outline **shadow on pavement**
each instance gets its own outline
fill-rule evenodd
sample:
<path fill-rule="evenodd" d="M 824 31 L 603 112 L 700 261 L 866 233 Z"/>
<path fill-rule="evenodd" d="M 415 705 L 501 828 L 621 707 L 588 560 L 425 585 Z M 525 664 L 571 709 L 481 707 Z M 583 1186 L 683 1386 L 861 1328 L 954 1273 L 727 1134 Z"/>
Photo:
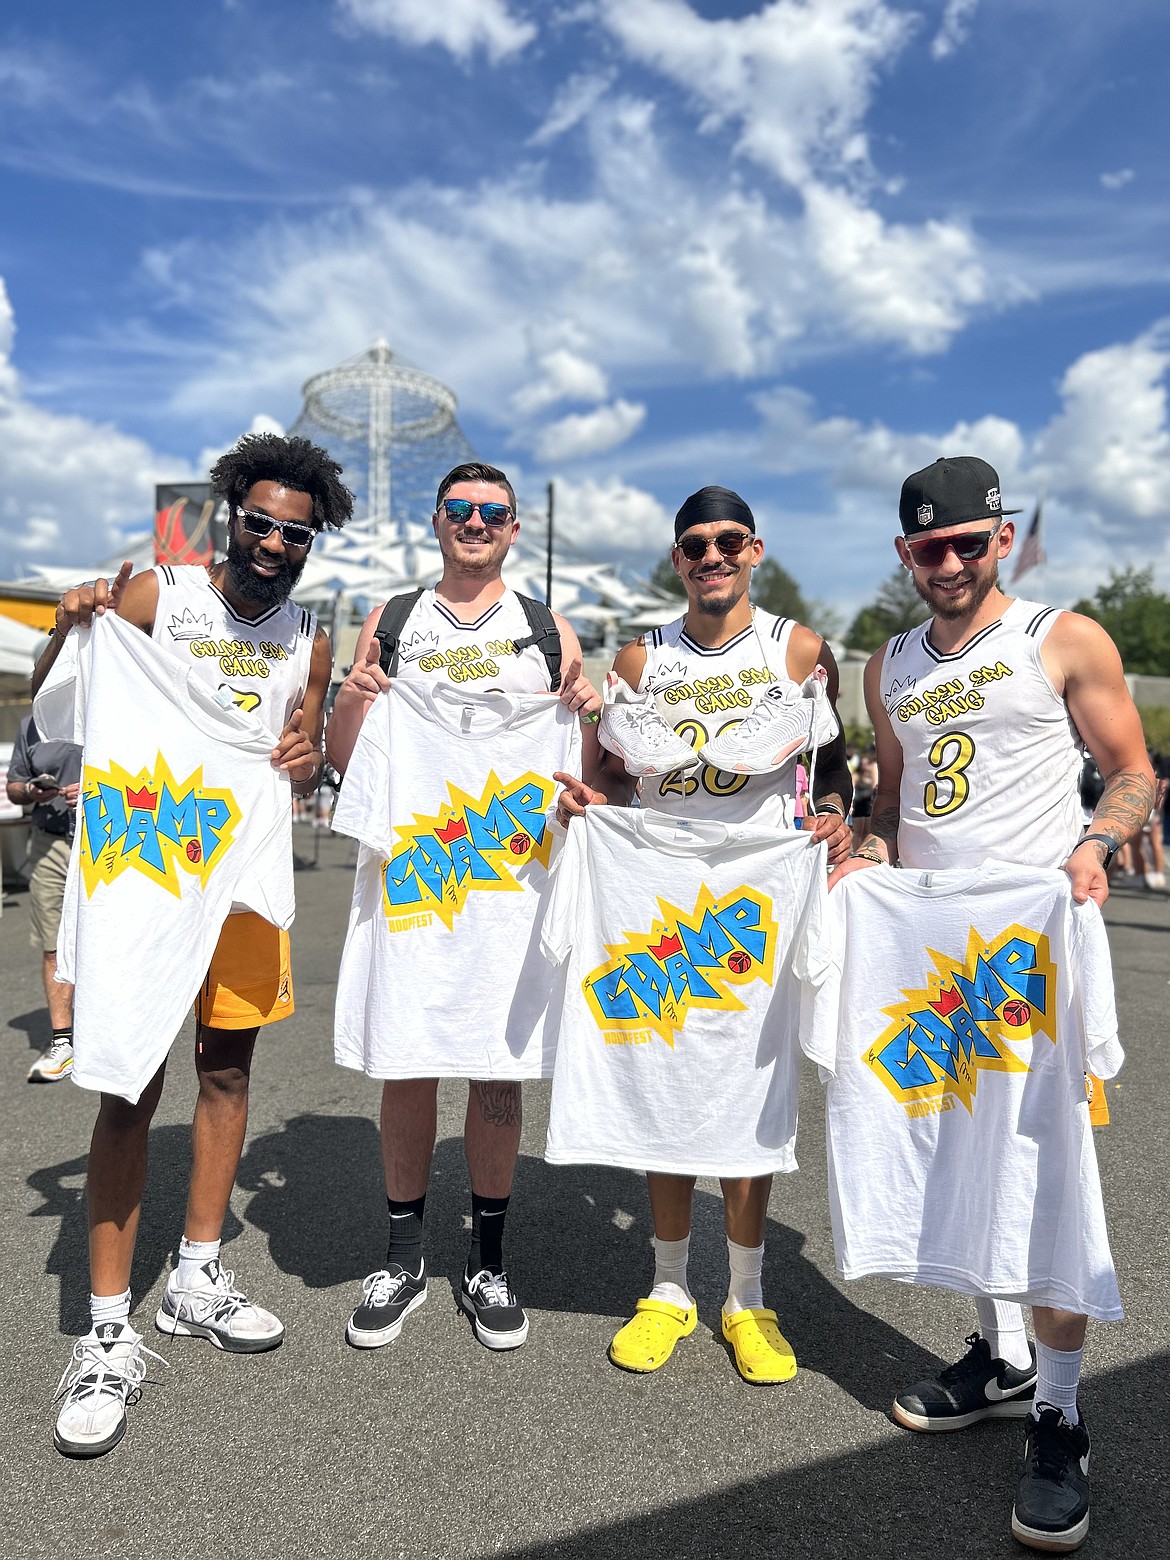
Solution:
<path fill-rule="evenodd" d="M 889 1560 L 1028 1555 L 1010 1536 L 1010 1518 L 1023 1436 L 1021 1421 L 986 1423 L 955 1436 L 898 1434 L 895 1438 L 628 1518 L 520 1548 L 497 1544 L 489 1552 L 518 1560 L 736 1560 Z M 1162 1422 L 1170 1355 L 1165 1353 L 1092 1377 L 1081 1399 L 1094 1436 L 1092 1522 L 1083 1557 L 1165 1553 L 1164 1505 L 1152 1494 L 1164 1482 Z"/>
<path fill-rule="evenodd" d="M 27 1013 L 10 1016 L 7 1020 L 7 1027 L 11 1030 L 23 1033 L 26 1037 L 29 1049 L 36 1052 L 40 1052 L 47 1048 L 51 1041 L 52 1035 L 47 1009 L 43 1006 Z"/>
<path fill-rule="evenodd" d="M 190 1126 L 164 1125 L 150 1131 L 149 1166 L 131 1278 L 132 1303 L 137 1306 L 174 1260 L 183 1226 L 191 1161 Z M 87 1156 L 83 1155 L 37 1171 L 28 1177 L 27 1184 L 43 1199 L 29 1217 L 57 1219 L 60 1223 L 45 1268 L 46 1274 L 60 1278 L 60 1330 L 67 1335 L 81 1334 L 89 1330 L 88 1220 L 85 1193 Z M 223 1235 L 225 1243 L 238 1236 L 243 1227 L 229 1208 Z"/>

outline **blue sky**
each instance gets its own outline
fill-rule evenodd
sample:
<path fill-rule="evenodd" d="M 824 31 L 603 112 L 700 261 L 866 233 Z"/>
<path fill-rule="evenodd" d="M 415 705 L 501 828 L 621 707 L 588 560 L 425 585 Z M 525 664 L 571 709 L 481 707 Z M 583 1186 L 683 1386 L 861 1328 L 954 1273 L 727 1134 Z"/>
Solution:
<path fill-rule="evenodd" d="M 9 1 L 0 18 L 0 574 L 19 575 L 32 563 L 92 563 L 148 520 L 153 481 L 195 474 L 258 417 L 292 423 L 305 377 L 364 348 L 377 336 L 454 388 L 469 439 L 537 502 L 554 475 L 563 523 L 589 551 L 642 565 L 664 552 L 677 503 L 706 481 L 737 487 L 755 508 L 769 546 L 812 594 L 850 613 L 892 569 L 897 494 L 903 476 L 941 454 L 978 453 L 998 467 L 1007 502 L 1027 508 L 1044 493 L 1050 566 L 1026 585 L 1056 602 L 1091 591 L 1112 564 L 1153 562 L 1170 587 L 1170 181 L 1165 70 L 1170 12 L 1138 0 L 778 0 L 764 4 L 642 0 L 206 0 L 202 5 Z"/>

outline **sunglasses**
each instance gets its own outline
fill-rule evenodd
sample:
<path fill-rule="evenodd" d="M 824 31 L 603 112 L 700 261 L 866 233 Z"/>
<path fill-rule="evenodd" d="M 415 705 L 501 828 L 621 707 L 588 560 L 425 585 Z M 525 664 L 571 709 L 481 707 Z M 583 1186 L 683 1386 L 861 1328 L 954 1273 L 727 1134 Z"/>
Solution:
<path fill-rule="evenodd" d="M 740 531 L 726 531 L 712 538 L 705 538 L 697 536 L 685 536 L 675 544 L 687 560 L 698 561 L 704 558 L 712 542 L 724 558 L 732 559 L 738 556 L 742 550 L 754 540 L 752 534 Z"/>
<path fill-rule="evenodd" d="M 453 523 L 462 524 L 469 520 L 473 512 L 478 510 L 482 522 L 485 526 L 495 529 L 503 528 L 512 519 L 512 511 L 508 505 L 496 503 L 477 504 L 467 500 L 451 500 L 447 499 L 442 506 L 447 520 Z"/>
<path fill-rule="evenodd" d="M 965 562 L 979 560 L 986 556 L 991 542 L 1000 528 L 997 524 L 991 531 L 974 533 L 958 537 L 936 538 L 906 543 L 914 564 L 919 567 L 934 568 L 942 564 L 949 549 L 953 550 L 958 559 Z"/>
<path fill-rule="evenodd" d="M 277 520 L 261 512 L 242 509 L 237 511 L 244 532 L 259 538 L 267 538 L 274 530 L 278 530 L 285 545 L 300 548 L 310 547 L 317 533 L 315 527 L 302 523 Z"/>

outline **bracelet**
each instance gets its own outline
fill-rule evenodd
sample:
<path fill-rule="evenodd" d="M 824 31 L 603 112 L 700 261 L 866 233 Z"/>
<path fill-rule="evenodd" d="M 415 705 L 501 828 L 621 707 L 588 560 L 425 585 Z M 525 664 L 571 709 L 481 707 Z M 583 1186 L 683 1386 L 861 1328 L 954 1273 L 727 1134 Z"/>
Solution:
<path fill-rule="evenodd" d="M 844 819 L 846 815 L 842 808 L 835 803 L 828 800 L 821 802 L 814 800 L 813 805 L 814 812 L 818 813 L 831 812 Z"/>
<path fill-rule="evenodd" d="M 595 711 L 581 714 L 579 717 L 580 721 L 585 724 L 597 724 L 600 720 L 600 712 Z"/>
<path fill-rule="evenodd" d="M 1073 850 L 1090 841 L 1098 841 L 1105 845 L 1106 851 L 1104 861 L 1100 864 L 1107 871 L 1121 846 L 1111 838 L 1103 833 L 1086 833 L 1077 843 Z"/>
<path fill-rule="evenodd" d="M 879 854 L 862 848 L 852 853 L 851 859 L 859 859 L 871 862 L 875 864 L 888 865 L 889 863 Z"/>

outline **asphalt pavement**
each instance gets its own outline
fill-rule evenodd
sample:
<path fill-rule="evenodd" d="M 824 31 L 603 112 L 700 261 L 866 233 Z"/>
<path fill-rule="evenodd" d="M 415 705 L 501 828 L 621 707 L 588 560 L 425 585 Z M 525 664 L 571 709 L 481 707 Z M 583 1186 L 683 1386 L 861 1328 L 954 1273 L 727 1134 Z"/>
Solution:
<path fill-rule="evenodd" d="M 331 1002 L 353 870 L 349 843 L 299 829 L 298 897 L 294 945 L 297 1014 L 260 1038 L 250 1128 L 222 1256 L 249 1294 L 285 1320 L 286 1342 L 268 1355 L 236 1356 L 156 1332 L 152 1321 L 182 1228 L 194 1086 L 191 1025 L 175 1045 L 156 1125 L 133 1282 L 136 1326 L 168 1364 L 152 1366 L 123 1442 L 104 1459 L 70 1462 L 52 1448 L 53 1393 L 87 1317 L 84 1171 L 95 1098 L 70 1083 L 32 1087 L 24 1073 L 49 1036 L 25 893 L 7 893 L 0 922 L 0 1293 L 6 1325 L 0 1331 L 0 1552 L 6 1560 L 154 1560 L 525 1556 L 525 1560 L 697 1560 L 705 1558 L 1022 1556 L 1009 1531 L 1020 1424 L 990 1423 L 955 1436 L 916 1436 L 895 1428 L 886 1411 L 896 1389 L 960 1353 L 975 1320 L 969 1302 L 941 1291 L 835 1277 L 826 1198 L 821 1087 L 811 1068 L 803 1079 L 799 1174 L 777 1179 L 770 1206 L 763 1282 L 801 1365 L 794 1381 L 768 1390 L 737 1378 L 718 1330 L 727 1267 L 717 1186 L 699 1183 L 690 1270 L 701 1326 L 653 1378 L 624 1375 L 606 1362 L 607 1342 L 651 1277 L 650 1223 L 643 1179 L 634 1173 L 543 1165 L 548 1085 L 526 1086 L 524 1138 L 508 1231 L 509 1267 L 533 1325 L 524 1349 L 496 1355 L 477 1344 L 454 1299 L 470 1218 L 461 1140 L 465 1086 L 441 1086 L 438 1146 L 426 1214 L 430 1297 L 394 1344 L 372 1352 L 348 1348 L 343 1330 L 365 1274 L 382 1263 L 386 1225 L 377 1140 L 378 1086 L 332 1064 Z M 1114 1123 L 1096 1136 L 1127 1319 L 1092 1329 L 1081 1401 L 1094 1438 L 1092 1526 L 1085 1557 L 1166 1555 L 1165 1402 L 1170 1376 L 1166 1194 L 1170 899 L 1119 885 L 1107 908 L 1127 1066 L 1107 1088 Z"/>

